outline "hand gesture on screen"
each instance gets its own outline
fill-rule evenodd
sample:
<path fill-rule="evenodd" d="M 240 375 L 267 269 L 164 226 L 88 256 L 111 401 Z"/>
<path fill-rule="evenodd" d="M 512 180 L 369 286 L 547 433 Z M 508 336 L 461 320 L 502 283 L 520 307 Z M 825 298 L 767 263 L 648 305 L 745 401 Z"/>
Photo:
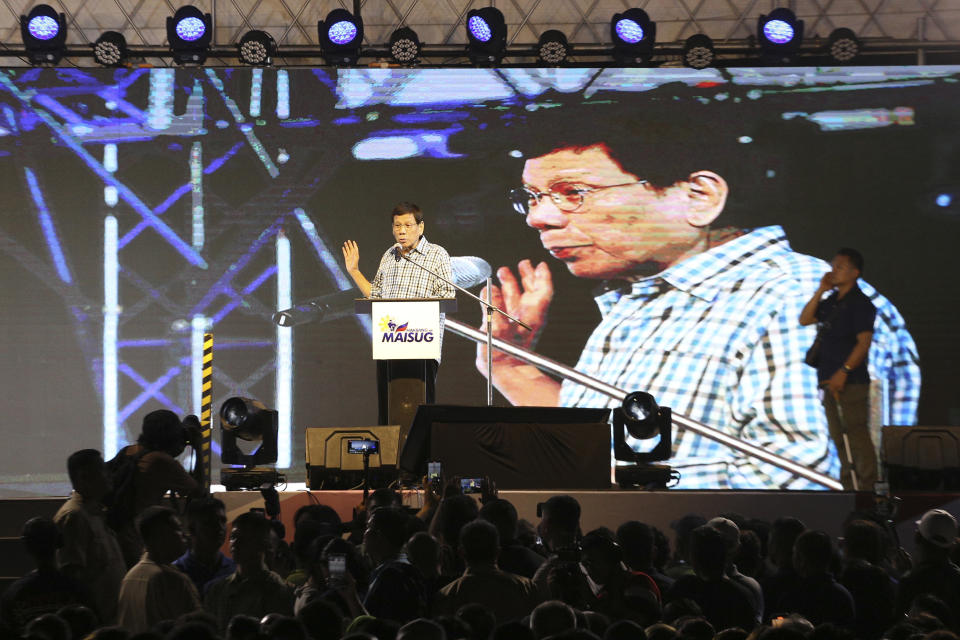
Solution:
<path fill-rule="evenodd" d="M 357 242 L 350 240 L 344 242 L 342 249 L 346 270 L 350 272 L 358 270 L 359 262 L 359 252 Z"/>
<path fill-rule="evenodd" d="M 529 349 L 533 348 L 546 322 L 548 310 L 553 297 L 553 285 L 550 271 L 546 262 L 540 262 L 535 268 L 529 260 L 522 260 L 518 265 L 519 280 L 509 267 L 501 267 L 496 271 L 501 287 L 492 286 L 491 303 L 529 325 L 534 330 L 530 331 L 496 313 L 493 316 L 493 336 Z M 486 375 L 486 346 L 478 342 L 476 365 L 481 374 Z M 518 363 L 518 361 L 496 350 L 493 356 L 495 364 Z M 487 290 L 485 286 L 480 295 L 482 299 L 487 300 Z M 485 310 L 481 331 L 487 331 Z"/>

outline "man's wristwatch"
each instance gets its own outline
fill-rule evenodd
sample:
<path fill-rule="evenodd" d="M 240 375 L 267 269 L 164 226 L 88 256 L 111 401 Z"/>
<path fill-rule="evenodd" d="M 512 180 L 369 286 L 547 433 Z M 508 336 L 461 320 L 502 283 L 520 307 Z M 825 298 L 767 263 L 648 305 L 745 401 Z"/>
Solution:
<path fill-rule="evenodd" d="M 842 367 L 842 371 L 848 374 L 852 373 L 853 369 L 849 367 L 845 364 L 843 364 Z"/>

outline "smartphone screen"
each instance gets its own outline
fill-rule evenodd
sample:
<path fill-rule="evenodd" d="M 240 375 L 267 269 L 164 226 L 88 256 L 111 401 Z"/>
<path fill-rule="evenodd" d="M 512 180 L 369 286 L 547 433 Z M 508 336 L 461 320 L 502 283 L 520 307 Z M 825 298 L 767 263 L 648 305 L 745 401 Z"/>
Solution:
<path fill-rule="evenodd" d="M 330 554 L 327 558 L 327 565 L 330 584 L 338 585 L 343 584 L 343 578 L 346 571 L 346 556 L 343 554 Z"/>
<path fill-rule="evenodd" d="M 432 461 L 427 464 L 428 472 L 428 478 L 431 482 L 438 481 L 440 477 L 441 473 L 441 463 L 437 461 Z"/>
<path fill-rule="evenodd" d="M 482 489 L 482 478 L 463 478 L 461 481 L 461 489 L 463 494 L 474 493 L 480 493 Z"/>

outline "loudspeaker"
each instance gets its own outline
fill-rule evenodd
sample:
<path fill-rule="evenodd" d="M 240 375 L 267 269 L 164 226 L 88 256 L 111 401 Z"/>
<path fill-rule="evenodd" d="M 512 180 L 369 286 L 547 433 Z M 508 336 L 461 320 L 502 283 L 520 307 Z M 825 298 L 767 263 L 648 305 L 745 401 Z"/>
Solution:
<path fill-rule="evenodd" d="M 306 429 L 306 458 L 307 484 L 309 489 L 351 489 L 363 482 L 363 455 L 348 453 L 348 440 L 366 439 L 379 441 L 379 453 L 369 455 L 369 479 L 371 488 L 387 487 L 398 478 L 398 455 L 406 436 L 398 425 L 362 427 L 323 427 Z"/>
<path fill-rule="evenodd" d="M 900 426 L 888 426 L 881 429 L 883 457 L 891 490 L 960 490 L 960 427 Z"/>

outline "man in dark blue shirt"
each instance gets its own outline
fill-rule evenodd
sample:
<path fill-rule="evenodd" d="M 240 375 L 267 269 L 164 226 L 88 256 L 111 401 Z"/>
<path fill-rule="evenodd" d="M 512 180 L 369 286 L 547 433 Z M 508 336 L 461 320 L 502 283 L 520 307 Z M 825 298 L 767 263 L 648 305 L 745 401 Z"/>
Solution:
<path fill-rule="evenodd" d="M 824 275 L 816 292 L 801 312 L 800 325 L 820 324 L 819 360 L 816 365 L 819 383 L 824 390 L 823 399 L 830 435 L 837 449 L 841 463 L 841 481 L 846 489 L 872 490 L 877 478 L 877 459 L 875 446 L 871 439 L 868 422 L 869 398 L 869 376 L 867 368 L 867 358 L 872 339 L 876 308 L 856 284 L 863 271 L 863 256 L 855 249 L 841 248 L 831 262 L 832 270 Z M 822 296 L 829 291 L 830 295 L 821 301 Z"/>

